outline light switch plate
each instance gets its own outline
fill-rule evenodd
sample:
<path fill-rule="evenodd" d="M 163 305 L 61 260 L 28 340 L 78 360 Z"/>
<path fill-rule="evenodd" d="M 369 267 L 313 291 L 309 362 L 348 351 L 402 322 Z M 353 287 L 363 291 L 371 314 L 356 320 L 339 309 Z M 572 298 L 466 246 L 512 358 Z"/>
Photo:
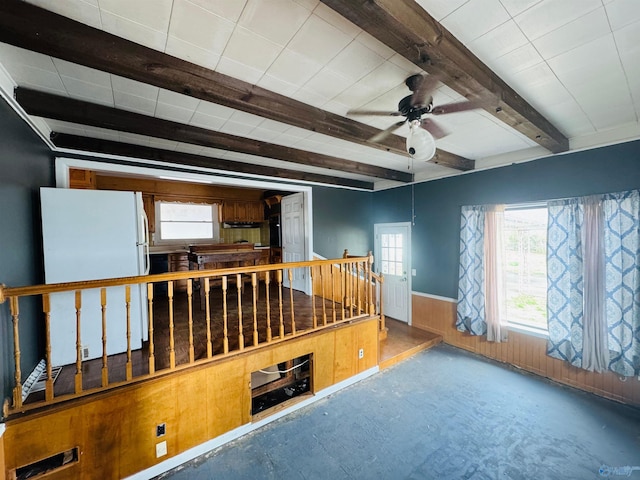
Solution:
<path fill-rule="evenodd" d="M 166 441 L 164 441 L 157 444 L 156 445 L 156 457 L 158 458 L 167 455 L 167 445 Z"/>
<path fill-rule="evenodd" d="M 416 270 L 417 269 L 412 269 L 411 272 L 412 276 L 416 276 L 417 275 Z"/>

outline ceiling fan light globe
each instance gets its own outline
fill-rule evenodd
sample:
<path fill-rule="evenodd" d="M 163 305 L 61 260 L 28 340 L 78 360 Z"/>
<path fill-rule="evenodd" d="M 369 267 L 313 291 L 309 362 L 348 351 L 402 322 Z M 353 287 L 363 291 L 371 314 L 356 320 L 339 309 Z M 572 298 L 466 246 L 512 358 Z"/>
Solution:
<path fill-rule="evenodd" d="M 414 160 L 423 161 L 428 161 L 435 155 L 436 149 L 435 141 L 432 135 L 424 129 L 419 127 L 419 124 L 414 124 L 412 123 L 409 134 L 407 138 L 406 145 L 407 151 Z"/>

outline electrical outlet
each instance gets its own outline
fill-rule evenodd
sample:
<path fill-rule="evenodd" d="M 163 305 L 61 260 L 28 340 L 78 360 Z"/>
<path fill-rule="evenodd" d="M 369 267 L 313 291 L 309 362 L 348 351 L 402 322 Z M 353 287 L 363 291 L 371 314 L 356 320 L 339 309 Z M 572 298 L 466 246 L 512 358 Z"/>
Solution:
<path fill-rule="evenodd" d="M 164 423 L 157 425 L 156 430 L 156 437 L 160 437 L 165 435 L 166 433 L 166 424 Z"/>
<path fill-rule="evenodd" d="M 358 352 L 358 356 L 360 360 L 361 359 L 364 357 L 364 349 L 360 348 Z"/>
<path fill-rule="evenodd" d="M 158 458 L 167 455 L 167 445 L 166 441 L 164 441 L 157 444 L 156 445 L 156 457 Z"/>

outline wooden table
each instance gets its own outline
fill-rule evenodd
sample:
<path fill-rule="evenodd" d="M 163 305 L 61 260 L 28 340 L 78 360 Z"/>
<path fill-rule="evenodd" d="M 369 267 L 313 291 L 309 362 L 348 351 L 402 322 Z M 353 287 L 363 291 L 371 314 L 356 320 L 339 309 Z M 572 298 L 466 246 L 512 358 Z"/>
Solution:
<path fill-rule="evenodd" d="M 247 248 L 231 249 L 219 249 L 215 247 L 211 249 L 205 249 L 199 248 L 188 253 L 189 264 L 189 268 L 198 270 L 227 268 L 256 265 L 262 254 L 261 250 L 256 250 Z M 200 282 L 200 292 L 201 308 L 205 307 L 204 282 Z"/>

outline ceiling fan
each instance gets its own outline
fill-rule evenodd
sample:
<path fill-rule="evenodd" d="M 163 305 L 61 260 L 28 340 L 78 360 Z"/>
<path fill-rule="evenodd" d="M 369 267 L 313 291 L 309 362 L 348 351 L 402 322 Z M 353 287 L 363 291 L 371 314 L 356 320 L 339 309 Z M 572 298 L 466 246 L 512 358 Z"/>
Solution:
<path fill-rule="evenodd" d="M 440 79 L 435 75 L 429 75 L 415 74 L 410 76 L 405 80 L 405 84 L 412 93 L 400 100 L 397 111 L 357 110 L 349 110 L 346 115 L 381 116 L 404 116 L 405 119 L 393 124 L 370 139 L 373 143 L 382 140 L 405 123 L 409 121 L 410 131 L 407 140 L 407 151 L 415 160 L 429 160 L 435 155 L 435 139 L 444 138 L 448 133 L 431 119 L 422 118 L 424 114 L 439 115 L 464 111 L 481 107 L 477 102 L 469 101 L 454 102 L 438 106 L 433 106 L 433 98 L 431 93 Z"/>

